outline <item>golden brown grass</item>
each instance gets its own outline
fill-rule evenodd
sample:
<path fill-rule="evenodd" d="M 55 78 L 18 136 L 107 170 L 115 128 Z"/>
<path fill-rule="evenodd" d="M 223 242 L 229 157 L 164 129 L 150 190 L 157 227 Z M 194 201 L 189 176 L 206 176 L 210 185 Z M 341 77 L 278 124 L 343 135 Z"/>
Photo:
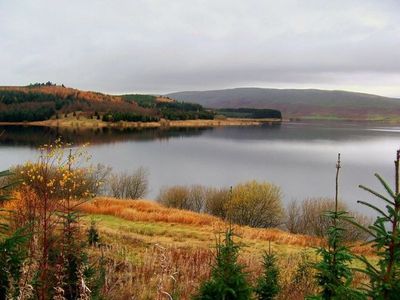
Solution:
<path fill-rule="evenodd" d="M 212 234 L 217 230 L 221 231 L 226 225 L 222 220 L 216 217 L 205 214 L 194 213 L 194 212 L 164 207 L 152 201 L 136 200 L 119 200 L 111 198 L 98 198 L 90 202 L 84 204 L 80 207 L 81 211 L 91 214 L 99 214 L 115 216 L 126 220 L 138 222 L 156 222 L 173 223 L 201 227 L 201 231 L 207 231 Z M 281 244 L 305 247 L 314 247 L 322 245 L 323 241 L 319 238 L 289 233 L 278 229 L 259 229 L 242 226 L 237 226 L 236 230 L 237 234 L 250 240 L 263 241 L 270 241 Z"/>
<path fill-rule="evenodd" d="M 82 221 L 86 229 L 94 219 L 100 235 L 101 243 L 98 247 L 90 247 L 90 256 L 95 260 L 103 257 L 105 264 L 105 284 L 102 291 L 105 299 L 167 299 L 167 293 L 173 296 L 173 299 L 190 299 L 196 292 L 201 282 L 209 276 L 214 255 L 214 249 L 216 238 L 228 225 L 214 216 L 164 207 L 152 201 L 138 200 L 119 200 L 112 198 L 97 198 L 82 205 L 80 209 L 83 213 Z M 270 247 L 277 254 L 282 290 L 277 299 L 303 299 L 307 295 L 315 293 L 316 289 L 313 270 L 309 266 L 299 273 L 299 265 L 316 261 L 317 257 L 313 248 L 324 243 L 321 239 L 300 235 L 291 234 L 278 229 L 259 229 L 235 226 L 236 241 L 242 245 L 239 261 L 244 265 L 250 281 L 253 285 L 262 271 L 261 254 Z M 18 211 L 18 194 L 15 199 L 7 203 L 6 208 Z M 356 273 L 355 283 L 365 282 L 366 278 Z"/>
<path fill-rule="evenodd" d="M 112 198 L 97 198 L 81 206 L 81 210 L 87 213 L 94 214 L 103 214 L 116 216 L 128 220 L 134 221 L 157 222 L 177 223 L 195 225 L 211 225 L 222 222 L 218 218 L 208 215 L 195 213 L 188 211 L 184 211 L 177 209 L 163 207 L 155 202 L 142 200 L 120 200 Z"/>
<path fill-rule="evenodd" d="M 135 235 L 131 232 L 127 233 L 123 224 L 116 232 L 104 231 L 103 225 L 110 226 L 109 219 L 99 219 L 99 227 L 102 239 L 107 246 L 93 249 L 93 256 L 102 252 L 106 258 L 107 278 L 104 290 L 106 297 L 112 299 L 167 299 L 165 292 L 174 295 L 174 299 L 189 299 L 196 293 L 201 282 L 209 276 L 214 256 L 214 240 L 202 241 L 202 245 L 197 244 L 194 237 L 187 238 L 183 245 L 172 240 L 162 239 L 158 236 L 152 236 L 150 240 L 144 239 L 143 235 Z M 316 256 L 312 250 L 302 250 L 298 247 L 297 252 L 282 253 L 280 245 L 273 244 L 272 249 L 278 256 L 278 264 L 280 271 L 280 281 L 282 289 L 277 299 L 303 299 L 307 295 L 315 293 L 317 289 L 314 279 L 314 272 L 309 264 L 315 260 Z M 244 266 L 250 281 L 253 285 L 262 272 L 261 251 L 251 251 L 248 239 L 235 238 L 237 242 L 244 244 L 238 261 Z M 365 278 L 357 273 L 355 277 L 356 282 L 365 282 Z M 135 222 L 135 228 L 142 225 Z"/>
<path fill-rule="evenodd" d="M 152 223 L 157 222 L 172 224 L 188 225 L 198 227 L 198 230 L 212 234 L 223 231 L 227 224 L 222 220 L 216 217 L 206 214 L 202 214 L 189 211 L 165 207 L 153 201 L 143 200 L 120 200 L 113 198 L 101 197 L 93 200 L 82 205 L 80 209 L 85 213 L 115 216 L 129 221 L 142 222 L 148 222 Z M 294 234 L 275 228 L 262 229 L 260 228 L 253 228 L 245 226 L 235 226 L 235 232 L 239 235 L 252 243 L 270 241 L 281 245 L 305 247 L 318 247 L 324 245 L 324 240 L 320 238 L 306 235 Z M 364 245 L 361 243 L 356 243 L 352 248 L 354 253 L 366 255 L 373 255 L 374 253 L 370 245 Z"/>

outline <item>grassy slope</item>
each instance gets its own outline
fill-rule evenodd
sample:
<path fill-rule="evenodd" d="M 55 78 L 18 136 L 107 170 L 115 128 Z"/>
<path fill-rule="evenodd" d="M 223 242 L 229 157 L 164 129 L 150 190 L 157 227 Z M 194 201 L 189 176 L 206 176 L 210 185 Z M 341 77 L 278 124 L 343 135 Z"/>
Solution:
<path fill-rule="evenodd" d="M 81 211 L 88 213 L 93 214 L 104 221 L 108 229 L 121 229 L 122 231 L 133 232 L 149 237 L 154 237 L 166 239 L 169 243 L 183 241 L 184 244 L 199 247 L 208 247 L 213 244 L 215 235 L 224 230 L 226 224 L 218 218 L 213 216 L 175 209 L 163 207 L 152 201 L 138 201 L 118 200 L 110 198 L 99 198 L 82 206 Z M 238 226 L 236 229 L 238 234 L 243 236 L 244 240 L 248 245 L 252 245 L 251 249 L 255 251 L 262 251 L 266 249 L 264 243 L 266 241 L 271 241 L 284 252 L 300 248 L 317 246 L 321 245 L 321 239 L 300 235 L 295 235 L 276 229 L 256 229 Z"/>
<path fill-rule="evenodd" d="M 183 299 L 188 299 L 196 290 L 199 283 L 208 276 L 213 256 L 213 249 L 217 235 L 225 230 L 227 225 L 219 219 L 212 216 L 163 207 L 151 201 L 140 201 L 118 200 L 110 198 L 98 198 L 82 206 L 81 211 L 85 213 L 84 221 L 88 226 L 91 220 L 96 220 L 103 243 L 107 245 L 102 251 L 110 261 L 109 280 L 110 296 L 114 299 L 127 299 L 135 294 L 140 299 L 155 299 L 160 281 L 162 281 L 165 291 L 171 292 L 175 291 Z M 281 299 L 287 299 L 288 294 L 293 299 L 301 299 L 306 291 L 304 286 L 292 287 L 291 282 L 296 273 L 297 265 L 303 253 L 309 253 L 311 259 L 315 258 L 313 248 L 323 244 L 320 239 L 307 236 L 291 234 L 277 229 L 258 229 L 236 226 L 235 231 L 241 237 L 236 239 L 241 242 L 244 246 L 240 260 L 247 266 L 247 270 L 251 272 L 251 281 L 261 270 L 260 260 L 262 252 L 268 249 L 269 241 L 274 252 L 278 253 L 282 276 L 281 281 L 285 286 L 281 294 Z M 357 252 L 366 254 L 370 253 L 369 247 L 357 247 Z M 308 285 L 312 280 L 312 275 L 308 274 Z M 176 281 L 170 279 L 173 273 Z M 312 288 L 312 284 L 307 287 L 308 291 Z"/>

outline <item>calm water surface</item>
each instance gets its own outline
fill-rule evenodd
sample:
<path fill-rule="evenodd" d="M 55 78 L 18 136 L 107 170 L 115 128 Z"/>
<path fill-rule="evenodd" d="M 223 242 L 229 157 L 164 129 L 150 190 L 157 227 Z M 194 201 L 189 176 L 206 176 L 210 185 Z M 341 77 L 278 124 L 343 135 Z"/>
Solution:
<path fill-rule="evenodd" d="M 94 163 L 101 163 L 109 165 L 115 170 L 128 171 L 144 165 L 150 172 L 150 198 L 155 198 L 162 186 L 181 184 L 199 184 L 218 187 L 231 185 L 253 179 L 269 181 L 278 185 L 282 188 L 285 203 L 293 199 L 301 200 L 308 197 L 326 196 L 331 198 L 334 194 L 334 182 L 336 157 L 338 152 L 342 153 L 341 186 L 341 197 L 353 208 L 363 211 L 355 202 L 360 199 L 373 199 L 358 188 L 359 183 L 381 190 L 373 174 L 377 171 L 392 183 L 395 150 L 400 147 L 400 127 L 359 124 L 317 123 L 291 123 L 279 125 L 256 127 L 231 127 L 208 129 L 154 130 L 91 130 L 59 131 L 47 128 L 19 127 L 6 127 L 0 128 L 4 132 L 0 139 L 0 170 L 36 157 L 37 153 L 35 148 L 40 144 L 52 141 L 58 136 L 77 144 L 90 142 L 89 151 L 92 155 Z"/>

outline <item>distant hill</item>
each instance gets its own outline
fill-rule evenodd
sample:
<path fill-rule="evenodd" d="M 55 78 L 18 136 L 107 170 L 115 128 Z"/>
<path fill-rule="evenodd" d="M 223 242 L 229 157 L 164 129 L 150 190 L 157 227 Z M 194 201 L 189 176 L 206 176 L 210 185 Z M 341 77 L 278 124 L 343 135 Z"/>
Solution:
<path fill-rule="evenodd" d="M 275 109 L 280 110 L 283 114 L 284 118 L 304 118 L 327 119 L 343 118 L 359 120 L 400 119 L 400 99 L 383 97 L 370 94 L 342 91 L 337 91 L 310 89 L 275 89 L 253 88 L 238 88 L 233 89 L 202 91 L 191 91 L 171 93 L 166 96 L 182 101 L 188 101 L 198 103 L 209 108 L 244 108 Z"/>

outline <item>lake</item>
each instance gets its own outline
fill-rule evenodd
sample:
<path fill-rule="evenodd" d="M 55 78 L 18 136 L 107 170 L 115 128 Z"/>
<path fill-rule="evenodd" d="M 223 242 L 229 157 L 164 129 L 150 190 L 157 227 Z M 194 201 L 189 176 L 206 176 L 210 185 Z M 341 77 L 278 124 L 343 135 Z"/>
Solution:
<path fill-rule="evenodd" d="M 116 171 L 130 171 L 142 166 L 148 169 L 150 186 L 149 198 L 157 197 L 160 187 L 179 184 L 198 184 L 217 187 L 228 186 L 254 179 L 271 182 L 281 187 L 285 202 L 296 199 L 300 200 L 310 197 L 334 197 L 335 165 L 338 151 L 342 156 L 342 165 L 340 181 L 340 195 L 352 208 L 365 212 L 355 201 L 362 199 L 374 199 L 359 189 L 357 185 L 362 184 L 382 190 L 373 174 L 376 172 L 382 175 L 392 184 L 394 180 L 394 164 L 395 152 L 400 146 L 400 127 L 369 124 L 332 122 L 328 123 L 315 122 L 303 123 L 299 122 L 255 127 L 231 127 L 196 129 L 178 129 L 162 130 L 158 129 L 126 130 L 99 129 L 89 130 L 66 130 L 37 127 L 19 127 L 9 126 L 0 128 L 3 133 L 0 139 L 0 170 L 35 158 L 37 154 L 36 147 L 41 144 L 50 142 L 60 135 L 64 140 L 78 144 L 90 142 L 88 150 L 92 157 L 92 162 L 109 165 Z"/>

